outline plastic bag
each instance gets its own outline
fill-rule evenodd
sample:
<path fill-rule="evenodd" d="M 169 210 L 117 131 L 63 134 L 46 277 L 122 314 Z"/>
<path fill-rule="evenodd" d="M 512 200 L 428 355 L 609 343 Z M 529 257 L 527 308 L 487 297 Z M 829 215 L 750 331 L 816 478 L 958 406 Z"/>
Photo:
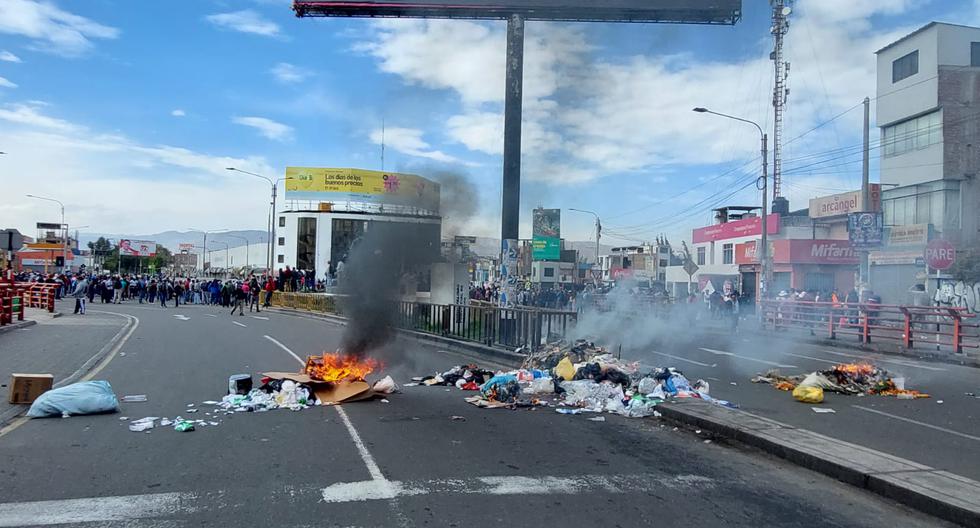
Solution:
<path fill-rule="evenodd" d="M 537 378 L 530 382 L 523 390 L 524 393 L 529 394 L 549 394 L 554 392 L 554 384 L 552 378 L 548 377 L 549 378 Z"/>
<path fill-rule="evenodd" d="M 118 408 L 118 401 L 109 383 L 105 381 L 90 381 L 77 383 L 48 391 L 40 395 L 33 403 L 26 416 L 35 417 L 93 414 L 107 412 L 116 412 Z"/>
<path fill-rule="evenodd" d="M 797 386 L 792 392 L 794 399 L 802 403 L 817 404 L 823 402 L 824 398 L 823 388 L 818 387 Z"/>
<path fill-rule="evenodd" d="M 659 382 L 653 378 L 647 377 L 640 380 L 637 385 L 637 391 L 641 394 L 645 395 L 649 394 L 655 390 L 658 385 L 659 387 Z"/>
<path fill-rule="evenodd" d="M 372 388 L 374 392 L 385 394 L 389 394 L 393 393 L 397 390 L 397 386 L 392 377 L 389 375 L 375 382 Z"/>
<path fill-rule="evenodd" d="M 567 356 L 559 361 L 554 370 L 556 375 L 566 381 L 571 381 L 575 374 L 575 369 L 570 359 Z"/>

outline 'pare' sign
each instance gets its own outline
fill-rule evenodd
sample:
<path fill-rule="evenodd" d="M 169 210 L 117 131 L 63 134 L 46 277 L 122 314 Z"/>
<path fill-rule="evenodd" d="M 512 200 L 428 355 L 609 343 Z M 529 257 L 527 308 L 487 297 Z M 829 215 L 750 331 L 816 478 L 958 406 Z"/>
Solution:
<path fill-rule="evenodd" d="M 954 246 L 945 240 L 938 239 L 929 242 L 925 250 L 924 255 L 927 265 L 931 268 L 939 270 L 945 270 L 952 266 L 955 260 L 955 256 L 956 252 Z"/>

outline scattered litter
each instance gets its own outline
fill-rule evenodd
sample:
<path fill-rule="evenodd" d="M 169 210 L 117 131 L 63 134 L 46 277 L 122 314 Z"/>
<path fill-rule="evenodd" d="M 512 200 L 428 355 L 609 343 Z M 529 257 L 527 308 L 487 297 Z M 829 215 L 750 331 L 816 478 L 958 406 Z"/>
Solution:
<path fill-rule="evenodd" d="M 799 402 L 811 404 L 818 404 L 823 402 L 824 398 L 824 391 L 821 387 L 800 385 L 792 390 L 793 398 Z"/>
<path fill-rule="evenodd" d="M 730 381 L 730 385 L 735 386 L 737 386 L 737 382 L 732 381 L 731 383 Z"/>
<path fill-rule="evenodd" d="M 154 427 L 154 421 L 158 418 L 154 417 L 146 417 L 141 419 L 131 422 L 129 426 L 129 430 L 135 432 L 141 432 L 146 431 Z"/>
<path fill-rule="evenodd" d="M 705 444 L 709 444 L 713 441 L 711 439 L 707 439 L 702 442 Z"/>
<path fill-rule="evenodd" d="M 603 416 L 598 416 L 596 417 L 588 418 L 589 421 L 598 422 L 603 422 L 607 419 Z"/>
<path fill-rule="evenodd" d="M 119 355 L 121 357 L 125 357 L 126 355 L 126 353 L 124 352 L 120 352 Z"/>
<path fill-rule="evenodd" d="M 828 370 L 813 372 L 805 375 L 785 376 L 781 375 L 778 370 L 772 370 L 754 377 L 750 380 L 755 383 L 768 383 L 780 390 L 793 391 L 799 387 L 811 387 L 847 395 L 871 395 L 894 396 L 900 399 L 930 398 L 928 394 L 906 388 L 906 379 L 901 376 L 893 376 L 883 369 L 869 363 L 852 363 L 850 364 L 839 364 Z"/>
<path fill-rule="evenodd" d="M 220 424 L 218 423 L 220 422 L 210 421 L 207 423 L 212 426 L 216 426 Z"/>
<path fill-rule="evenodd" d="M 129 418 L 125 416 L 122 416 L 118 418 L 120 419 L 118 420 L 123 421 L 128 420 Z"/>
<path fill-rule="evenodd" d="M 421 384 L 417 382 L 409 382 L 411 383 L 406 383 L 402 385 L 405 387 L 411 387 L 418 386 Z"/>
<path fill-rule="evenodd" d="M 195 404 L 193 403 L 189 403 L 185 406 L 189 408 L 195 407 Z"/>
<path fill-rule="evenodd" d="M 127 395 L 123 396 L 122 401 L 126 403 L 143 402 L 147 402 L 147 397 L 144 393 L 144 395 Z"/>
<path fill-rule="evenodd" d="M 397 391 L 397 386 L 394 381 L 390 375 L 388 375 L 374 383 L 372 390 L 377 393 L 382 394 L 391 394 Z"/>
<path fill-rule="evenodd" d="M 180 432 L 187 432 L 194 431 L 195 427 L 193 422 L 185 420 L 178 420 L 174 426 L 174 430 Z"/>
<path fill-rule="evenodd" d="M 36 398 L 28 411 L 27 416 L 36 418 L 37 417 L 94 414 L 98 413 L 113 412 L 118 411 L 118 401 L 109 383 L 105 381 L 86 381 L 72 384 L 59 388 L 46 391 Z"/>
<path fill-rule="evenodd" d="M 194 413 L 198 412 L 199 409 L 195 408 L 191 408 L 186 410 L 187 413 Z"/>
<path fill-rule="evenodd" d="M 450 417 L 452 421 L 466 421 L 466 419 L 464 416 L 454 415 Z"/>
<path fill-rule="evenodd" d="M 697 434 L 701 434 L 702 431 L 700 429 L 696 429 L 695 432 Z"/>
<path fill-rule="evenodd" d="M 384 398 L 383 398 L 379 400 L 381 401 L 379 402 L 387 404 L 391 402 L 388 399 Z"/>
<path fill-rule="evenodd" d="M 173 421 L 170 420 L 166 418 L 162 418 L 160 424 L 161 427 L 165 427 L 169 426 L 173 424 Z"/>
<path fill-rule="evenodd" d="M 585 411 L 580 408 L 558 408 L 554 410 L 560 414 L 575 415 L 580 414 Z"/>
<path fill-rule="evenodd" d="M 202 403 L 202 404 L 207 405 L 218 405 L 220 402 L 212 400 L 208 400 L 203 402 Z"/>
<path fill-rule="evenodd" d="M 942 404 L 945 402 L 942 400 L 937 400 L 936 404 L 937 403 L 938 404 Z"/>
<path fill-rule="evenodd" d="M 835 409 L 830 408 L 818 407 L 811 407 L 812 410 L 817 413 L 822 414 L 836 413 Z"/>

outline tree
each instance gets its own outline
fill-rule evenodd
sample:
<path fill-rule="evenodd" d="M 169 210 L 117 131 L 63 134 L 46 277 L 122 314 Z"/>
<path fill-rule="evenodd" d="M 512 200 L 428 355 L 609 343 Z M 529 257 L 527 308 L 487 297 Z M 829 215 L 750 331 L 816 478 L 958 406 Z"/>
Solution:
<path fill-rule="evenodd" d="M 99 237 L 95 242 L 88 242 L 87 246 L 91 250 L 96 267 L 109 267 L 105 265 L 105 261 L 108 256 L 113 250 L 113 245 L 108 240 L 103 237 Z"/>
<path fill-rule="evenodd" d="M 148 266 L 152 268 L 158 270 L 162 269 L 170 265 L 173 261 L 173 255 L 167 248 L 158 244 L 156 246 L 156 252 L 155 256 L 149 258 Z"/>
<path fill-rule="evenodd" d="M 949 272 L 955 280 L 962 281 L 969 284 L 974 284 L 980 282 L 980 246 L 967 249 L 962 249 L 957 251 L 956 258 Z"/>

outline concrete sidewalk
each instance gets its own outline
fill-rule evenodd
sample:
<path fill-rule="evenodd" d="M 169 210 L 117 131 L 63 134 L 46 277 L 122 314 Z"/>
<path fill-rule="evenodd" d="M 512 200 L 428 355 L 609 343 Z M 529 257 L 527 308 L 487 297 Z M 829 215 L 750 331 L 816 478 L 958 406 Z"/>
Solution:
<path fill-rule="evenodd" d="M 657 406 L 665 418 L 707 430 L 715 434 L 752 446 L 810 469 L 873 492 L 929 514 L 968 526 L 980 526 L 980 482 L 861 446 L 832 438 L 804 429 L 799 429 L 753 414 L 699 401 L 686 401 Z"/>

